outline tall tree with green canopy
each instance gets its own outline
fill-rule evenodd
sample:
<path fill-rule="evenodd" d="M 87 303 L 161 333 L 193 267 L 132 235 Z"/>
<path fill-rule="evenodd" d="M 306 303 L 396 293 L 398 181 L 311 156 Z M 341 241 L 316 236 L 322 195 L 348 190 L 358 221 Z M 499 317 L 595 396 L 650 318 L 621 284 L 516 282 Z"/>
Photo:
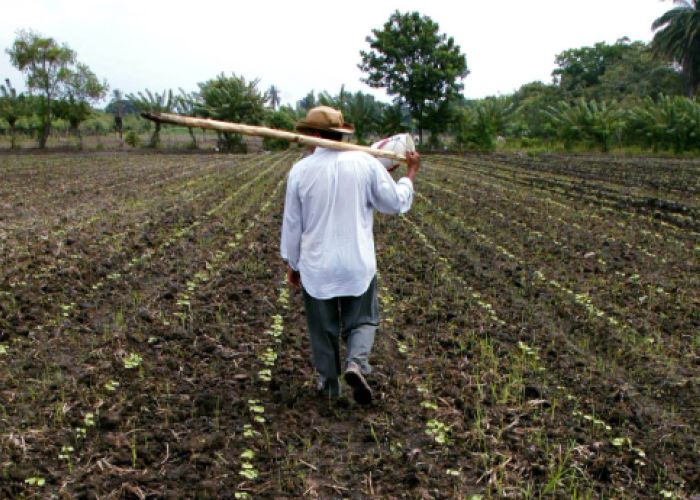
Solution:
<path fill-rule="evenodd" d="M 0 117 L 6 120 L 10 128 L 11 145 L 11 149 L 16 149 L 16 123 L 19 118 L 26 115 L 31 114 L 29 101 L 23 93 L 18 93 L 16 89 L 12 86 L 10 80 L 6 78 L 5 85 L 0 85 Z"/>
<path fill-rule="evenodd" d="M 395 11 L 381 29 L 372 29 L 372 35 L 366 38 L 371 50 L 360 52 L 362 60 L 358 67 L 368 75 L 362 81 L 375 88 L 384 88 L 389 95 L 408 105 L 412 116 L 416 120 L 421 142 L 424 128 L 431 129 L 434 121 L 446 120 L 444 114 L 450 108 L 444 104 L 459 93 L 464 86 L 460 83 L 468 74 L 466 58 L 453 38 L 439 32 L 439 25 L 427 16 L 421 16 L 418 12 L 402 13 Z"/>
<path fill-rule="evenodd" d="M 555 61 L 557 67 L 552 73 L 555 85 L 571 100 L 581 97 L 597 100 L 604 100 L 632 98 L 656 97 L 662 94 L 673 94 L 678 92 L 680 76 L 669 64 L 652 56 L 649 46 L 645 42 L 636 41 L 632 42 L 625 36 L 611 45 L 601 41 L 595 45 L 569 49 L 557 54 Z"/>
<path fill-rule="evenodd" d="M 677 7 L 668 11 L 653 22 L 652 29 L 656 32 L 652 41 L 652 46 L 657 53 L 676 62 L 681 66 L 686 83 L 687 96 L 692 98 L 700 82 L 700 3 L 696 0 L 673 0 Z"/>
<path fill-rule="evenodd" d="M 72 76 L 71 68 L 76 58 L 76 53 L 65 44 L 61 45 L 52 38 L 42 36 L 36 32 L 21 30 L 10 49 L 6 50 L 14 66 L 26 74 L 26 82 L 28 89 L 40 92 L 42 97 L 42 107 L 41 111 L 42 129 L 39 138 L 39 148 L 45 148 L 50 132 L 53 113 L 52 105 L 55 98 L 61 94 L 61 86 Z"/>
<path fill-rule="evenodd" d="M 77 63 L 75 68 L 70 73 L 64 84 L 63 95 L 63 100 L 57 102 L 56 109 L 56 115 L 67 120 L 73 133 L 78 139 L 82 148 L 82 138 L 79 130 L 80 124 L 88 118 L 93 112 L 92 105 L 104 98 L 108 90 L 108 85 L 106 81 L 101 82 L 88 66 L 82 63 Z"/>
<path fill-rule="evenodd" d="M 238 123 L 257 125 L 263 122 L 266 113 L 265 106 L 267 98 L 258 88 L 258 79 L 247 82 L 244 77 L 233 74 L 229 77 L 222 73 L 215 78 L 199 84 L 200 94 L 202 101 L 197 107 L 197 114 L 204 117 Z M 219 149 L 223 151 L 245 151 L 245 143 L 239 134 L 226 133 L 217 131 Z"/>

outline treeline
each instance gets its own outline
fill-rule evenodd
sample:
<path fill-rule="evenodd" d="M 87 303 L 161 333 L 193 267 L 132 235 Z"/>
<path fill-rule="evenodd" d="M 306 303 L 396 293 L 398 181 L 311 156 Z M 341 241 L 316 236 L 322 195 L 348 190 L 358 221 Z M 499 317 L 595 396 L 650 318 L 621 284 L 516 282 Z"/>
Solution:
<path fill-rule="evenodd" d="M 360 52 L 364 84 L 384 89 L 394 102 L 390 104 L 379 101 L 367 93 L 346 91 L 342 86 L 337 94 L 313 91 L 293 105 L 281 105 L 279 88 L 273 85 L 261 90 L 259 80 L 248 80 L 239 74 L 222 74 L 198 84 L 198 89 L 155 92 L 147 89 L 126 95 L 115 89 L 106 110 L 113 121 L 109 122 L 92 107 L 107 96 L 108 83 L 99 80 L 69 47 L 32 32 L 20 32 L 12 47 L 6 50 L 13 64 L 25 74 L 29 94 L 18 93 L 7 80 L 0 88 L 0 125 L 11 137 L 11 147 L 16 147 L 15 135 L 19 131 L 36 136 L 40 147 L 44 147 L 52 127 L 58 126 L 75 134 L 80 141 L 80 129 L 101 133 L 111 129 L 126 143 L 137 147 L 145 130 L 151 132 L 145 146 L 159 147 L 161 126 L 137 118 L 140 111 L 168 112 L 292 130 L 295 122 L 314 106 L 323 104 L 342 109 L 346 120 L 356 127 L 355 141 L 365 144 L 375 138 L 405 131 L 417 134 L 421 148 L 432 150 L 492 150 L 499 147 L 558 149 L 597 149 L 605 152 L 617 148 L 675 152 L 700 151 L 700 102 L 694 95 L 700 81 L 700 5 L 694 0 L 671 9 L 652 24 L 656 36 L 650 44 L 623 38 L 612 44 L 602 43 L 568 50 L 556 55 L 551 83 L 535 82 L 526 84 L 510 95 L 468 100 L 462 96 L 462 80 L 469 75 L 465 56 L 452 38 L 440 33 L 436 22 L 416 12 L 406 13 L 394 12 L 382 28 L 373 30 L 366 40 L 370 48 Z M 217 133 L 217 148 L 222 151 L 242 151 L 246 143 L 237 135 Z M 266 148 L 285 148 L 287 143 L 266 139 Z M 190 129 L 191 147 L 198 148 L 197 135 Z"/>
<path fill-rule="evenodd" d="M 557 55 L 552 84 L 535 82 L 524 85 L 511 95 L 457 103 L 452 114 L 454 146 L 461 149 L 493 149 L 498 141 L 506 140 L 522 147 L 555 147 L 608 150 L 629 147 L 656 151 L 667 150 L 677 153 L 700 150 L 700 102 L 695 98 L 686 96 L 687 89 L 681 70 L 654 55 L 651 45 L 622 39 L 614 44 L 599 43 L 594 46 L 569 50 Z"/>

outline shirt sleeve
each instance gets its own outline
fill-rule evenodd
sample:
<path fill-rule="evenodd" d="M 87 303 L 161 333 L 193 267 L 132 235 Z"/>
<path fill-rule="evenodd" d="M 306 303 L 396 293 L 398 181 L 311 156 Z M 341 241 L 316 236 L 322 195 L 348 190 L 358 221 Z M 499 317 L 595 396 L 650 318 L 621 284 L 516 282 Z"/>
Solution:
<path fill-rule="evenodd" d="M 282 229 L 280 248 L 282 257 L 294 271 L 298 271 L 298 263 L 300 255 L 302 228 L 302 221 L 301 204 L 298 193 L 296 176 L 295 178 L 293 170 L 289 175 L 287 183 Z"/>
<path fill-rule="evenodd" d="M 375 209 L 382 213 L 389 214 L 401 214 L 407 212 L 410 208 L 412 204 L 414 191 L 412 182 L 408 177 L 404 177 L 395 182 L 387 170 L 377 161 L 377 165 L 372 168 L 370 191 L 369 197 L 370 203 Z"/>

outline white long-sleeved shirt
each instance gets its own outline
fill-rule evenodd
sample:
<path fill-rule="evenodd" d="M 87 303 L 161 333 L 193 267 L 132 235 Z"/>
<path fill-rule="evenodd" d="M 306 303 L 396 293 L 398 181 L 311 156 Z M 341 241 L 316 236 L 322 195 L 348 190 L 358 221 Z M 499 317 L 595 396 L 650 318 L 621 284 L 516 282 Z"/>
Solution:
<path fill-rule="evenodd" d="M 294 165 L 288 176 L 281 240 L 281 254 L 293 270 L 300 271 L 303 286 L 311 296 L 320 299 L 344 296 L 360 296 L 366 291 L 376 272 L 376 260 L 373 233 L 373 210 L 391 214 L 404 213 L 410 209 L 413 198 L 413 184 L 407 176 L 395 182 L 384 166 L 371 155 L 361 152 L 343 152 L 317 147 L 315 152 Z"/>

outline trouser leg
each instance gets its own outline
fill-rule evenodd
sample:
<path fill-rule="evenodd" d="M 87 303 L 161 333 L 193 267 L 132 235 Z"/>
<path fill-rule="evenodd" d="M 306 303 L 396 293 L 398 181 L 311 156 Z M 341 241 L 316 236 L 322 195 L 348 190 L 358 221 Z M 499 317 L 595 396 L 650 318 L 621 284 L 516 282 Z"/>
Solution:
<path fill-rule="evenodd" d="M 342 326 L 342 334 L 347 343 L 347 355 L 346 362 L 354 362 L 358 364 L 362 372 L 366 374 L 370 373 L 372 369 L 368 359 L 372 349 L 379 320 L 379 311 L 377 293 L 376 275 L 364 294 L 359 297 L 341 297 L 340 302 L 340 310 Z"/>
<path fill-rule="evenodd" d="M 339 347 L 340 319 L 337 299 L 320 300 L 312 297 L 303 289 L 303 294 L 307 323 L 312 351 L 312 358 L 314 366 L 318 373 L 328 379 L 337 379 L 341 370 Z"/>

